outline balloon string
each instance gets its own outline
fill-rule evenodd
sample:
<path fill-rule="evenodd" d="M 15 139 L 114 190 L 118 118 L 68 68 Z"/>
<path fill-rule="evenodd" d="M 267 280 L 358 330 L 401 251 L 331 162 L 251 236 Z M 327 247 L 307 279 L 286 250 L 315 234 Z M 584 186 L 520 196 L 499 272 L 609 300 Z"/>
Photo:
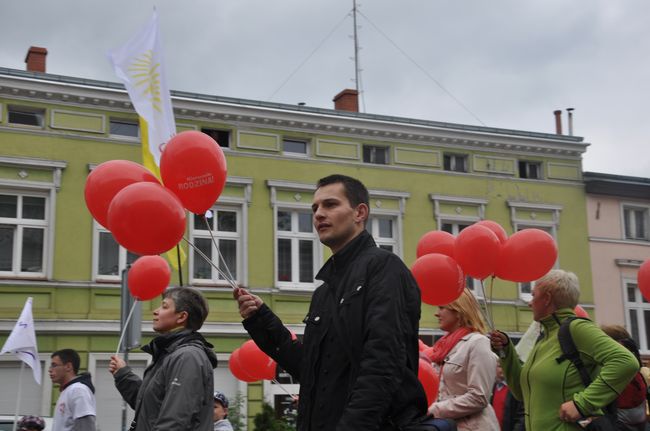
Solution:
<path fill-rule="evenodd" d="M 295 401 L 298 399 L 296 395 L 288 391 L 278 380 L 274 378 L 274 379 L 270 380 L 277 385 L 288 395 Z"/>
<path fill-rule="evenodd" d="M 234 278 L 225 260 L 225 259 L 220 251 L 220 248 L 217 243 L 207 219 L 204 214 L 202 217 L 205 223 L 207 229 L 209 233 L 213 244 L 217 252 L 219 259 L 226 271 L 231 280 L 234 280 Z"/>
<path fill-rule="evenodd" d="M 488 307 L 488 299 L 485 291 L 484 284 L 483 280 L 480 280 L 480 284 L 483 297 L 484 310 L 480 307 L 482 313 L 484 318 L 485 318 L 489 327 L 491 331 L 495 331 L 494 323 L 493 323 L 489 308 Z"/>
<path fill-rule="evenodd" d="M 207 256 L 191 242 L 187 238 L 183 237 L 183 240 L 208 263 L 217 270 L 219 274 L 223 276 L 224 278 L 230 285 L 233 289 L 237 289 L 238 287 L 236 283 L 226 274 Z"/>
<path fill-rule="evenodd" d="M 124 325 L 122 329 L 121 335 L 118 343 L 117 348 L 115 355 L 116 355 L 120 352 L 120 348 L 122 344 L 125 335 L 130 321 L 136 306 L 138 302 L 138 299 L 136 298 L 130 310 Z"/>

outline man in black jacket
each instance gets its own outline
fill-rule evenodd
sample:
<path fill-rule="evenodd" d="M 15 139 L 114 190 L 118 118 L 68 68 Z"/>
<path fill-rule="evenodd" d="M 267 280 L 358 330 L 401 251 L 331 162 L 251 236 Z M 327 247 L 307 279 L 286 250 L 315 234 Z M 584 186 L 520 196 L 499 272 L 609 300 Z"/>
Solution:
<path fill-rule="evenodd" d="M 367 189 L 359 180 L 342 175 L 331 175 L 319 181 L 313 199 L 313 223 L 321 242 L 334 253 L 315 277 L 325 282 L 314 292 L 307 317 L 303 342 L 294 341 L 280 320 L 260 298 L 240 288 L 235 291 L 244 326 L 260 348 L 300 382 L 300 401 L 298 411 L 298 431 L 335 430 L 394 430 L 411 423 L 426 412 L 426 396 L 417 378 L 418 364 L 418 329 L 420 314 L 420 292 L 412 276 L 401 260 L 391 252 L 378 248 L 365 226 L 369 213 L 369 198 Z"/>

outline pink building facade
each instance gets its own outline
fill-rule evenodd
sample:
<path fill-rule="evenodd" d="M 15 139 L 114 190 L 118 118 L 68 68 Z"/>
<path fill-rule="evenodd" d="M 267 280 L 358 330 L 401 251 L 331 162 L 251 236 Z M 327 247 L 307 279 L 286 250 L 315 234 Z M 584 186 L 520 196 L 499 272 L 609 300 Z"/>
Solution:
<path fill-rule="evenodd" d="M 637 286 L 637 274 L 640 264 L 644 261 L 650 259 L 650 178 L 644 178 L 585 172 L 584 177 L 587 196 L 587 214 L 596 322 L 600 324 L 617 324 L 625 326 L 639 344 L 641 352 L 646 355 L 650 354 L 650 303 L 642 297 Z"/>

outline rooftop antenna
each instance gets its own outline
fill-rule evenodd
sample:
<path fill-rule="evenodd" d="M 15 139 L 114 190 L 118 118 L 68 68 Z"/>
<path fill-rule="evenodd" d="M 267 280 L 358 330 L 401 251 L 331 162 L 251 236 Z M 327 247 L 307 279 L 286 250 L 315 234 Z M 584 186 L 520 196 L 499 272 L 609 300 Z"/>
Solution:
<path fill-rule="evenodd" d="M 355 91 L 359 92 L 359 49 L 358 43 L 357 24 L 357 4 L 356 0 L 353 0 L 353 21 L 354 31 L 353 35 L 354 41 L 354 51 L 355 73 Z"/>

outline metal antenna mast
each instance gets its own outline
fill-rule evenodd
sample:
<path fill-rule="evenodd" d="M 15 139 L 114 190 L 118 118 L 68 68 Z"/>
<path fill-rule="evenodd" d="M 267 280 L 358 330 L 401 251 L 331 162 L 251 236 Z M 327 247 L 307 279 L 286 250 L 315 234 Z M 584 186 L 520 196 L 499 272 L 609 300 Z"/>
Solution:
<path fill-rule="evenodd" d="M 357 5 L 356 0 L 353 0 L 353 19 L 354 31 L 353 35 L 354 39 L 354 51 L 355 73 L 355 88 L 358 93 L 359 91 L 359 50 L 357 30 Z"/>

